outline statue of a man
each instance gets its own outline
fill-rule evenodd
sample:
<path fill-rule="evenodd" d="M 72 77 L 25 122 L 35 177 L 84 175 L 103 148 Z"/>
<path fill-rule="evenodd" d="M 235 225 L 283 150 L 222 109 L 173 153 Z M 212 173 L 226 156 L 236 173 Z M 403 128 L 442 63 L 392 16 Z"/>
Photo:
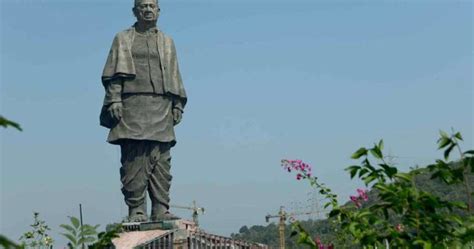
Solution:
<path fill-rule="evenodd" d="M 150 219 L 154 221 L 178 218 L 169 212 L 169 190 L 172 177 L 170 173 L 170 148 L 176 144 L 174 128 L 181 120 L 183 111 L 187 99 L 179 71 L 176 52 L 173 40 L 161 32 L 156 25 L 160 10 L 157 0 L 135 0 L 133 10 L 137 20 L 133 27 L 116 34 L 103 71 L 102 82 L 106 93 L 100 117 L 101 125 L 111 129 L 107 141 L 112 144 L 121 145 L 121 164 L 120 173 L 124 198 L 129 208 L 129 220 L 139 222 L 148 220 L 146 208 L 146 197 L 148 192 L 152 207 Z"/>

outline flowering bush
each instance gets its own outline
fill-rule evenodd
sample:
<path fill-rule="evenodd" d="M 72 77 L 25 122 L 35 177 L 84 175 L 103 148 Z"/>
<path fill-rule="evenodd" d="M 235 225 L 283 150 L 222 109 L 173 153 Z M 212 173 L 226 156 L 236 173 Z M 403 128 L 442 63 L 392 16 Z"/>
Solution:
<path fill-rule="evenodd" d="M 311 171 L 312 169 L 310 165 L 305 163 L 301 160 L 298 159 L 294 160 L 289 160 L 285 159 L 283 160 L 282 161 L 282 165 L 288 172 L 297 171 L 296 178 L 298 180 L 305 179 L 311 177 Z"/>
<path fill-rule="evenodd" d="M 360 208 L 362 206 L 362 202 L 364 202 L 368 201 L 368 199 L 367 190 L 359 189 L 357 189 L 358 195 L 359 196 L 350 196 L 350 200 L 354 203 L 357 208 Z"/>
<path fill-rule="evenodd" d="M 317 177 L 311 175 L 311 167 L 307 164 L 300 160 L 282 160 L 282 166 L 289 172 L 295 171 L 297 180 L 305 179 L 309 181 L 327 201 L 324 208 L 330 208 L 329 217 L 336 222 L 340 233 L 349 235 L 354 243 L 365 248 L 380 248 L 388 245 L 395 248 L 455 248 L 474 240 L 474 218 L 471 199 L 472 193 L 467 173 L 474 172 L 474 150 L 462 152 L 459 143 L 463 139 L 460 133 L 449 134 L 441 132 L 441 137 L 438 141 L 439 149 L 445 149 L 443 158 L 447 161 L 453 149 L 457 148 L 460 153 L 460 167 L 453 167 L 452 163 L 442 160 L 437 160 L 435 164 L 428 166 L 433 179 L 438 178 L 447 184 L 463 183 L 468 202 L 455 202 L 443 200 L 428 192 L 418 189 L 413 180 L 423 170 L 415 170 L 408 173 L 402 173 L 395 167 L 386 161 L 383 152 L 383 140 L 376 144 L 371 148 L 361 148 L 352 155 L 352 159 L 361 160 L 360 164 L 351 166 L 346 169 L 350 174 L 350 178 L 359 177 L 367 187 L 374 189 L 377 201 L 367 206 L 362 204 L 369 200 L 367 190 L 357 189 L 358 195 L 349 197 L 354 205 L 339 205 L 335 194 L 323 184 L 319 183 Z M 293 222 L 293 235 L 299 235 L 298 243 L 308 245 L 314 248 L 321 248 L 322 243 L 318 241 L 314 242 L 298 222 Z M 463 211 L 467 213 L 467 218 L 461 218 L 457 211 Z"/>

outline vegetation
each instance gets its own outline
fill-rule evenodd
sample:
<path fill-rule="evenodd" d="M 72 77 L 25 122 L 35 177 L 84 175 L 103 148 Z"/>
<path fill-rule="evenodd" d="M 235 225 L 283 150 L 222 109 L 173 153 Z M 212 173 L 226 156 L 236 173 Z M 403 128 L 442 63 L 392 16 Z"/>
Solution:
<path fill-rule="evenodd" d="M 413 169 L 420 172 L 415 178 L 415 184 L 419 189 L 433 194 L 447 201 L 467 201 L 466 196 L 462 194 L 463 186 L 460 184 L 450 185 L 446 186 L 440 179 L 431 179 L 432 173 L 426 168 Z M 336 229 L 336 222 L 332 219 L 325 219 L 321 220 L 314 220 L 300 221 L 300 225 L 311 235 L 314 241 L 318 238 L 323 242 L 333 242 L 336 248 L 351 248 L 349 241 L 344 241 L 344 238 L 338 237 Z M 231 235 L 233 238 L 267 244 L 273 248 L 278 248 L 278 224 L 271 223 L 265 226 L 258 225 L 252 226 L 242 226 L 238 232 Z M 301 248 L 294 239 L 289 237 L 292 231 L 292 225 L 290 224 L 285 226 L 285 234 L 288 235 L 286 242 L 286 248 Z M 364 203 L 362 207 L 366 207 L 375 204 L 377 194 L 375 189 L 368 192 L 368 201 Z M 467 211 L 457 210 L 462 217 L 467 217 Z M 343 205 L 347 207 L 355 206 L 351 200 Z M 474 174 L 470 173 L 469 178 L 470 182 L 474 182 Z M 347 236 L 346 240 L 350 240 Z"/>
<path fill-rule="evenodd" d="M 39 219 L 39 213 L 35 212 L 34 215 L 34 222 L 31 226 L 32 230 L 24 233 L 20 238 L 21 245 L 26 248 L 42 249 L 46 249 L 51 247 L 54 241 L 47 233 L 50 229 L 43 220 Z"/>
<path fill-rule="evenodd" d="M 2 235 L 0 235 L 0 244 L 1 248 L 10 249 L 22 249 L 25 247 L 23 246 L 18 245 L 4 236 Z"/>
<path fill-rule="evenodd" d="M 65 230 L 65 232 L 60 234 L 69 239 L 68 248 L 72 249 L 81 248 L 85 248 L 87 244 L 94 243 L 96 241 L 97 229 L 100 225 L 93 226 L 86 224 L 82 225 L 77 217 L 69 217 L 70 221 L 70 224 L 62 224 L 59 226 Z"/>
<path fill-rule="evenodd" d="M 394 248 L 458 248 L 474 241 L 474 221 L 471 185 L 474 181 L 474 150 L 462 152 L 459 142 L 463 140 L 461 134 L 453 132 L 451 136 L 442 131 L 438 143 L 440 149 L 444 149 L 444 160 L 439 160 L 423 169 L 416 169 L 406 173 L 398 172 L 397 168 L 385 160 L 383 153 L 383 140 L 376 144 L 371 148 L 360 148 L 351 157 L 362 162 L 347 168 L 351 178 L 358 177 L 372 190 L 368 193 L 362 189 L 358 189 L 358 195 L 351 197 L 351 202 L 342 205 L 338 205 L 337 196 L 327 187 L 318 181 L 317 177 L 311 176 L 311 168 L 300 160 L 282 160 L 283 166 L 290 172 L 297 171 L 297 180 L 308 180 L 327 200 L 325 208 L 329 208 L 329 219 L 321 221 L 293 222 L 287 229 L 293 236 L 297 236 L 298 247 L 293 240 L 287 243 L 288 248 L 301 248 L 301 244 L 314 248 L 325 248 L 323 244 L 329 245 L 333 244 L 336 248 L 382 248 L 387 244 Z M 276 225 L 270 225 L 266 227 L 253 227 L 249 229 L 245 227 L 232 237 L 265 243 L 276 247 Z M 456 163 L 448 162 L 451 152 L 456 149 L 460 154 L 460 159 Z M 267 238 L 267 234 L 275 239 Z"/>
<path fill-rule="evenodd" d="M 118 223 L 112 225 L 108 225 L 106 231 L 98 233 L 97 229 L 99 225 L 92 226 L 88 224 L 81 225 L 79 220 L 75 217 L 69 217 L 70 221 L 70 224 L 63 224 L 59 226 L 64 229 L 66 233 L 60 233 L 64 236 L 69 240 L 68 248 L 73 249 L 78 249 L 82 248 L 95 249 L 109 248 L 112 244 L 112 239 L 117 238 L 119 233 L 122 232 L 122 225 Z"/>
<path fill-rule="evenodd" d="M 98 234 L 97 239 L 93 244 L 88 247 L 90 249 L 97 249 L 110 248 L 111 245 L 112 247 L 112 241 L 115 237 L 116 238 L 120 236 L 118 234 L 122 232 L 122 225 L 119 223 L 116 224 L 108 225 L 105 232 L 102 232 Z"/>
<path fill-rule="evenodd" d="M 20 131 L 22 131 L 22 130 L 21 126 L 17 123 L 13 121 L 9 120 L 6 118 L 0 115 L 0 126 L 3 126 L 4 128 L 11 127 L 15 128 Z"/>

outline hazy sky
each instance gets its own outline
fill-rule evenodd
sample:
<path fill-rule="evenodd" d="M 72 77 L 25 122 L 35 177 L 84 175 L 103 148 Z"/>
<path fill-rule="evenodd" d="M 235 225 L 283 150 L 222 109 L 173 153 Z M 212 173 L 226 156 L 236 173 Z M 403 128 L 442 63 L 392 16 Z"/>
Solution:
<path fill-rule="evenodd" d="M 265 224 L 264 216 L 268 213 L 276 213 L 280 205 L 305 207 L 310 187 L 282 170 L 279 163 L 281 158 L 300 158 L 310 163 L 319 179 L 332 187 L 344 201 L 361 183 L 351 181 L 343 169 L 354 163 L 348 158 L 359 146 L 368 146 L 382 138 L 401 169 L 432 162 L 442 154 L 435 149 L 438 129 L 449 130 L 453 127 L 464 134 L 464 148 L 473 148 L 473 3 L 469 1 L 414 1 L 226 0 L 161 0 L 160 28 L 175 40 L 182 75 L 189 99 L 182 123 L 176 129 L 178 143 L 173 150 L 171 199 L 174 204 L 187 205 L 195 200 L 206 208 L 207 213 L 201 217 L 202 227 L 208 231 L 227 236 L 244 225 Z M 33 211 L 38 211 L 52 228 L 58 248 L 66 244 L 58 234 L 60 223 L 67 223 L 67 215 L 78 215 L 78 204 L 83 203 L 85 223 L 104 225 L 121 220 L 127 213 L 120 189 L 118 147 L 106 143 L 107 130 L 99 126 L 98 117 L 104 93 L 100 77 L 114 34 L 133 24 L 132 0 L 1 0 L 1 31 L 0 114 L 21 123 L 25 132 L 0 129 L 1 147 L 0 232 L 16 240 L 30 226 Z M 183 217 L 191 217 L 189 211 L 174 211 Z"/>

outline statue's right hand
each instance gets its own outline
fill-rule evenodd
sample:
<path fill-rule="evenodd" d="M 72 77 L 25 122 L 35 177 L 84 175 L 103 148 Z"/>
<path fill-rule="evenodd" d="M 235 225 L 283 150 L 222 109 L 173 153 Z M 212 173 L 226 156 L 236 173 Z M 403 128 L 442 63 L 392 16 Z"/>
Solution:
<path fill-rule="evenodd" d="M 108 109 L 109 112 L 114 119 L 118 121 L 119 120 L 121 119 L 122 115 L 122 103 L 118 102 L 113 102 Z"/>

